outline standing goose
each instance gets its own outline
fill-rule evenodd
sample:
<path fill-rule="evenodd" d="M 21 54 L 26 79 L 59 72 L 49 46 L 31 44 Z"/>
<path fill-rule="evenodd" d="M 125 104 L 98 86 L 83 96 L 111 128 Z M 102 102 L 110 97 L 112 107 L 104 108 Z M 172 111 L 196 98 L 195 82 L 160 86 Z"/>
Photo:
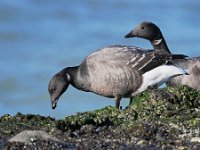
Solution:
<path fill-rule="evenodd" d="M 183 85 L 187 85 L 193 88 L 200 90 L 200 57 L 193 57 L 195 58 L 183 59 L 176 59 L 172 60 L 172 62 L 180 67 L 185 69 L 188 70 L 189 75 L 185 75 L 179 76 L 171 79 L 166 83 L 169 85 L 176 86 Z M 169 50 L 161 31 L 158 26 L 151 22 L 143 22 L 140 24 L 126 35 L 125 34 L 125 38 L 133 37 L 137 37 L 142 38 L 149 40 L 155 51 L 165 51 L 170 53 L 170 50 Z"/>
<path fill-rule="evenodd" d="M 99 95 L 111 98 L 115 98 L 115 104 L 116 108 L 119 108 L 121 98 L 131 98 L 136 94 L 141 92 L 145 90 L 150 86 L 161 84 L 167 81 L 170 77 L 181 75 L 186 73 L 184 70 L 175 66 L 170 62 L 173 58 L 172 54 L 164 52 L 150 51 L 145 50 L 141 48 L 130 46 L 114 45 L 116 46 L 111 46 L 100 49 L 86 57 L 84 61 L 78 66 L 72 67 L 68 67 L 55 74 L 52 78 L 49 83 L 48 89 L 51 99 L 52 105 L 52 109 L 55 109 L 59 98 L 67 89 L 70 84 L 76 88 L 80 90 L 88 92 L 92 92 Z"/>

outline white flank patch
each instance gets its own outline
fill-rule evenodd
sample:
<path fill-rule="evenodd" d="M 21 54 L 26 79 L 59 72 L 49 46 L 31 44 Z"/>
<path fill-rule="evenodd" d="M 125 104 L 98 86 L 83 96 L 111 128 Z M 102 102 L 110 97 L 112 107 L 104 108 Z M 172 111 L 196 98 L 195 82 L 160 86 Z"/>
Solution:
<path fill-rule="evenodd" d="M 143 82 L 141 86 L 136 92 L 135 94 L 134 92 L 134 95 L 143 91 L 147 89 L 149 86 L 158 85 L 158 86 L 169 80 L 170 78 L 175 76 L 178 75 L 182 74 L 186 74 L 186 71 L 184 69 L 176 67 L 177 66 L 169 65 L 164 65 L 157 67 L 152 70 L 149 71 L 144 74 L 143 75 Z"/>

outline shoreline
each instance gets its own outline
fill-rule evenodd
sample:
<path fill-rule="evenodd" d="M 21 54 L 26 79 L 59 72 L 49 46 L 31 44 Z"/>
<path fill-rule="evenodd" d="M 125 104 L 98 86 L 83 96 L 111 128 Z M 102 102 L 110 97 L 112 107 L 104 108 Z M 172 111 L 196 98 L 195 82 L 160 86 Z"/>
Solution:
<path fill-rule="evenodd" d="M 132 104 L 129 108 L 123 110 L 119 110 L 111 106 L 106 107 L 98 110 L 80 113 L 74 115 L 68 116 L 63 119 L 56 120 L 54 118 L 31 114 L 24 114 L 18 113 L 13 116 L 6 114 L 0 117 L 0 149 L 82 149 L 160 149 L 200 149 L 200 92 L 186 86 L 182 86 L 177 88 L 169 87 L 162 89 L 149 90 L 142 93 L 135 97 Z M 19 139 L 24 139 L 24 141 L 20 141 Z"/>

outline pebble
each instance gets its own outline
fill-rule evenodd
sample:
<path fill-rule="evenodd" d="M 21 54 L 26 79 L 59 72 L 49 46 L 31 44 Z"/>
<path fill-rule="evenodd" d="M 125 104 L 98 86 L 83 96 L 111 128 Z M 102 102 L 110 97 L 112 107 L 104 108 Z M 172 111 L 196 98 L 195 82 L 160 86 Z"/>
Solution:
<path fill-rule="evenodd" d="M 199 142 L 200 144 L 200 137 L 193 137 L 192 139 L 191 137 L 191 142 Z"/>

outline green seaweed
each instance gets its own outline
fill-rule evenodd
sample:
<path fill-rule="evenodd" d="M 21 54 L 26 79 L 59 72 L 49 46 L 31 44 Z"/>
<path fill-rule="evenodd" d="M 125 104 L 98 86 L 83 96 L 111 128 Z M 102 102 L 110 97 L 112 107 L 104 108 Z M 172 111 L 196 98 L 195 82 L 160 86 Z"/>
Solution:
<path fill-rule="evenodd" d="M 80 113 L 78 113 L 75 115 L 68 116 L 63 119 L 59 120 L 55 120 L 54 118 L 37 115 L 28 114 L 26 115 L 18 113 L 14 116 L 10 116 L 9 114 L 5 114 L 4 116 L 0 117 L 0 132 L 2 136 L 8 137 L 12 136 L 26 129 L 31 129 L 44 130 L 51 134 L 60 133 L 60 131 L 63 133 L 68 133 L 70 136 L 74 131 L 81 130 L 84 126 L 91 125 L 95 128 L 104 127 L 114 127 L 115 131 L 112 130 L 113 134 L 125 136 L 125 133 L 134 135 L 135 137 L 159 142 L 161 144 L 165 144 L 170 143 L 173 145 L 174 140 L 178 138 L 179 134 L 185 132 L 192 130 L 197 131 L 200 131 L 200 92 L 186 86 L 181 86 L 179 87 L 168 87 L 161 89 L 148 90 L 141 93 L 134 97 L 131 105 L 127 109 L 121 110 L 114 108 L 116 107 L 108 106 L 98 110 Z M 200 136 L 200 132 L 197 132 L 195 136 Z M 142 144 L 145 145 L 146 141 Z"/>

